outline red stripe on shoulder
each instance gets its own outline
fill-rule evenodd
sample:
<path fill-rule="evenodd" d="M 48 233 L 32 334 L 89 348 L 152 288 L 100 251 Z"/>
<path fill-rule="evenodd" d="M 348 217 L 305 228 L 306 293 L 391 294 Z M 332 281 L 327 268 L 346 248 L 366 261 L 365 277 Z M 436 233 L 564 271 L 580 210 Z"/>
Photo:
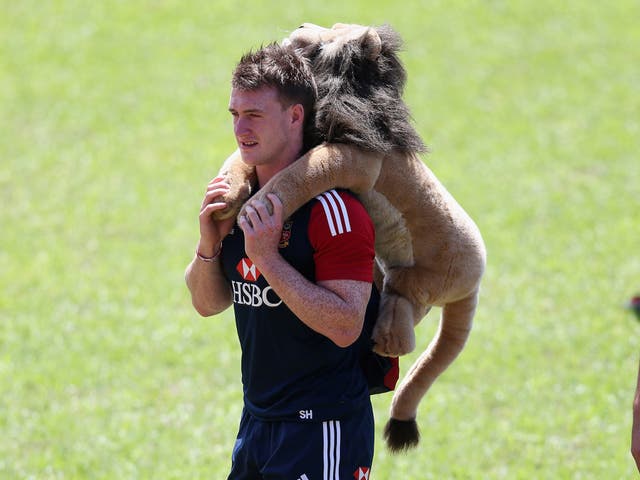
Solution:
<path fill-rule="evenodd" d="M 373 268 L 375 234 L 372 222 L 364 207 L 351 192 L 330 190 L 316 197 L 317 202 L 312 208 L 309 229 L 309 238 L 315 252 L 314 257 L 316 261 L 316 280 L 343 279 L 349 279 L 371 281 Z"/>

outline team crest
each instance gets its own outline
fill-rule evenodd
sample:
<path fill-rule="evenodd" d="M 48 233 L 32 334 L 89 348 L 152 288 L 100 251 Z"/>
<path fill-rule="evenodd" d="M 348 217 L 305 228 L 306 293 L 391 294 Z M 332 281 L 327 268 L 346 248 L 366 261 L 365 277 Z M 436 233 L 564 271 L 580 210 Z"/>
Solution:
<path fill-rule="evenodd" d="M 283 225 L 281 238 L 278 247 L 281 248 L 285 248 L 289 245 L 290 237 L 291 239 L 293 221 L 291 220 L 287 220 Z"/>
<path fill-rule="evenodd" d="M 366 467 L 359 467 L 354 473 L 353 475 L 356 480 L 369 480 L 370 468 Z"/>

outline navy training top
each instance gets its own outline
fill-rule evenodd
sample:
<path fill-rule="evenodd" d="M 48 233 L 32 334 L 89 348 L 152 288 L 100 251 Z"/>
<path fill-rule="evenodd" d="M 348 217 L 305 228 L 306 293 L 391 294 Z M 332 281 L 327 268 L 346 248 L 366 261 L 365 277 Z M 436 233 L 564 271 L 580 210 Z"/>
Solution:
<path fill-rule="evenodd" d="M 221 256 L 224 273 L 231 284 L 238 337 L 242 351 L 241 366 L 245 408 L 256 417 L 269 420 L 320 421 L 342 418 L 369 401 L 368 385 L 360 363 L 364 353 L 371 350 L 370 337 L 378 308 L 379 294 L 373 285 L 362 333 L 358 341 L 346 348 L 337 347 L 330 339 L 308 327 L 291 312 L 275 293 L 245 253 L 243 231 L 237 227 L 224 239 Z M 285 221 L 279 248 L 281 255 L 305 277 L 314 283 L 322 280 L 347 279 L 373 282 L 374 227 L 362 204 L 349 192 L 332 190 L 324 193 L 306 204 Z"/>

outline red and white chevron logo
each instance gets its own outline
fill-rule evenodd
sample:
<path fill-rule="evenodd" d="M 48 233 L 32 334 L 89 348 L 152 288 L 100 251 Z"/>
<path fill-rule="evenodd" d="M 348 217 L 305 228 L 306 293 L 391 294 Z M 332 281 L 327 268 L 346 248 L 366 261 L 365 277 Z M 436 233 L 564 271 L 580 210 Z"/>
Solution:
<path fill-rule="evenodd" d="M 356 480 L 369 480 L 370 468 L 366 467 L 359 467 L 354 473 L 353 475 Z"/>
<path fill-rule="evenodd" d="M 257 281 L 260 276 L 261 275 L 259 271 L 249 258 L 244 258 L 237 264 L 236 269 L 245 280 L 254 282 Z"/>

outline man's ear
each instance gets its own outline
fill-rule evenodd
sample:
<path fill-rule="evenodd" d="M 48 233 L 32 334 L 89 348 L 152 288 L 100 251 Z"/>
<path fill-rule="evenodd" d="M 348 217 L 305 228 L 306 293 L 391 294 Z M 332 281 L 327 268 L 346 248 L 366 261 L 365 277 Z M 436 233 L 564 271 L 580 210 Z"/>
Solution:
<path fill-rule="evenodd" d="M 297 104 L 292 105 L 291 110 L 291 123 L 293 124 L 299 121 L 301 126 L 304 122 L 304 117 L 305 113 L 304 108 L 302 104 L 297 103 Z"/>

